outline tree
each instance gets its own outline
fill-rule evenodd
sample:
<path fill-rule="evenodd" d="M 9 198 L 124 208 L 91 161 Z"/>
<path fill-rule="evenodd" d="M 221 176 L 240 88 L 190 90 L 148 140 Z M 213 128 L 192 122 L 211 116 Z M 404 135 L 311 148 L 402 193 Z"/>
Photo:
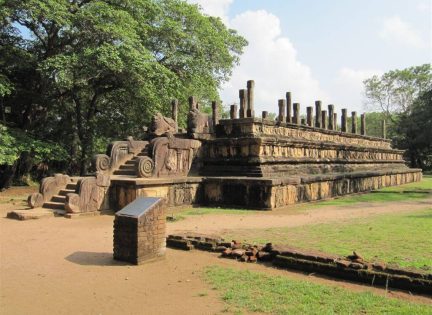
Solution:
<path fill-rule="evenodd" d="M 394 122 L 392 114 L 397 113 L 409 113 L 414 100 L 420 95 L 432 88 L 432 68 L 430 64 L 424 64 L 424 65 L 412 67 L 401 70 L 395 70 L 385 73 L 381 76 L 376 75 L 364 81 L 365 93 L 367 104 L 370 109 L 382 111 L 385 115 L 387 119 Z"/>
<path fill-rule="evenodd" d="M 2 104 L 13 108 L 8 122 L 22 129 L 31 131 L 42 139 L 56 140 L 66 148 L 71 158 L 71 165 L 79 164 L 80 174 L 85 173 L 96 147 L 114 138 L 120 138 L 129 135 L 140 136 L 143 125 L 149 122 L 151 115 L 157 111 L 168 114 L 172 97 L 179 99 L 182 105 L 186 105 L 188 96 L 194 94 L 204 103 L 219 99 L 217 91 L 221 84 L 228 79 L 247 42 L 233 30 L 227 29 L 220 19 L 204 15 L 199 10 L 198 6 L 188 4 L 182 0 L 5 0 L 0 10 L 1 23 L 0 38 L 0 92 L 4 91 Z M 188 106 L 182 106 L 180 112 L 180 122 L 184 124 Z"/>
<path fill-rule="evenodd" d="M 38 140 L 19 129 L 9 128 L 0 123 L 0 190 L 8 187 L 11 183 L 14 177 L 21 181 L 25 181 L 24 177 L 31 171 L 34 166 L 41 171 L 45 170 L 45 166 L 63 162 L 67 159 L 67 155 L 63 148 L 57 144 Z"/>
<path fill-rule="evenodd" d="M 412 166 L 421 168 L 425 170 L 432 170 L 432 90 L 429 90 L 416 99 L 413 103 L 410 112 L 402 114 L 396 128 L 398 136 L 394 139 L 399 148 L 407 150 L 407 155 Z"/>

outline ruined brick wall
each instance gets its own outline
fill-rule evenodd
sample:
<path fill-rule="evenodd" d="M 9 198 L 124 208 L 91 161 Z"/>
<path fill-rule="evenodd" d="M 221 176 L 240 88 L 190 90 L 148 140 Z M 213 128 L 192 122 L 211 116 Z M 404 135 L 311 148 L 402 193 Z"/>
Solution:
<path fill-rule="evenodd" d="M 116 214 L 114 222 L 114 259 L 129 262 L 135 264 L 164 257 L 166 245 L 165 236 L 166 225 L 165 210 L 165 203 L 163 199 L 159 198 L 138 198 Z"/>

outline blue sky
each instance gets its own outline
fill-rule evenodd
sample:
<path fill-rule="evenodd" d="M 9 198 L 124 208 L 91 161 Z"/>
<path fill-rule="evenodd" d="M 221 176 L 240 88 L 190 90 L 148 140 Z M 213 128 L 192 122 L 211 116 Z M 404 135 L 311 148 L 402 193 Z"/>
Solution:
<path fill-rule="evenodd" d="M 256 104 L 258 113 L 262 110 L 277 112 L 277 99 L 283 97 L 285 91 L 292 91 L 295 100 L 301 103 L 302 111 L 316 99 L 335 104 L 339 111 L 343 107 L 361 112 L 369 109 L 364 103 L 362 80 L 376 74 L 430 62 L 432 58 L 431 1 L 425 0 L 331 0 L 324 1 L 299 0 L 189 0 L 190 2 L 199 3 L 205 13 L 221 17 L 229 27 L 236 29 L 249 40 L 250 44 L 242 58 L 240 66 L 235 69 L 232 78 L 220 92 L 225 106 L 237 101 L 238 89 L 243 88 L 247 79 L 255 79 L 257 94 Z"/>

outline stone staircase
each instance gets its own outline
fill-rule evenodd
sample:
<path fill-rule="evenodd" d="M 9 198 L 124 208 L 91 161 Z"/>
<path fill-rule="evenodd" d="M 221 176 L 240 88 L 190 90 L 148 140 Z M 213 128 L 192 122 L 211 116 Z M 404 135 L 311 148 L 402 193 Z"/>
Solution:
<path fill-rule="evenodd" d="M 111 174 L 116 175 L 131 177 L 137 177 L 136 168 L 136 163 L 139 158 L 144 156 L 148 156 L 148 149 L 146 148 L 141 152 L 139 153 L 131 159 L 128 160 L 119 166 L 120 167 Z"/>
<path fill-rule="evenodd" d="M 69 193 L 77 193 L 78 187 L 78 181 L 82 178 L 80 177 L 74 177 L 73 179 L 72 177 L 72 182 L 68 183 L 64 187 L 59 190 L 57 194 L 52 196 L 50 200 L 45 202 L 44 203 L 42 207 L 45 208 L 49 209 L 54 210 L 60 214 L 65 212 L 65 208 L 66 196 Z"/>

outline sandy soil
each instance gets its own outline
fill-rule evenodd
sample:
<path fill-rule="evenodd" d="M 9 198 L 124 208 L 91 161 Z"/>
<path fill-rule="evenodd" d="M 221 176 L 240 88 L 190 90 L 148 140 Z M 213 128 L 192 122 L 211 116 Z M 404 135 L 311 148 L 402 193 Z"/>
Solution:
<path fill-rule="evenodd" d="M 287 271 L 279 270 L 256 264 L 243 264 L 232 260 L 220 259 L 214 254 L 196 251 L 186 252 L 168 249 L 165 260 L 145 264 L 140 266 L 131 266 L 112 260 L 112 232 L 113 216 L 106 215 L 69 220 L 61 217 L 27 221 L 17 221 L 5 218 L 6 211 L 26 206 L 18 200 L 5 203 L 10 196 L 0 192 L 0 238 L 1 242 L 0 261 L 0 314 L 7 314 L 218 314 L 224 312 L 225 306 L 218 297 L 218 293 L 202 280 L 201 272 L 205 266 L 216 265 L 263 271 L 267 273 L 283 275 L 295 279 L 307 279 L 314 282 L 336 285 L 358 291 L 368 290 L 384 295 L 384 290 Z M 168 232 L 180 230 L 220 231 L 219 225 L 228 228 L 242 227 L 293 226 L 353 217 L 367 216 L 384 212 L 407 211 L 426 207 L 423 202 L 363 206 L 342 210 L 336 207 L 328 207 L 316 208 L 305 213 L 293 214 L 285 211 L 268 214 L 258 214 L 238 216 L 214 215 L 194 216 L 182 221 L 168 224 Z M 387 296 L 394 297 L 432 304 L 430 299 L 401 292 L 390 292 Z"/>

